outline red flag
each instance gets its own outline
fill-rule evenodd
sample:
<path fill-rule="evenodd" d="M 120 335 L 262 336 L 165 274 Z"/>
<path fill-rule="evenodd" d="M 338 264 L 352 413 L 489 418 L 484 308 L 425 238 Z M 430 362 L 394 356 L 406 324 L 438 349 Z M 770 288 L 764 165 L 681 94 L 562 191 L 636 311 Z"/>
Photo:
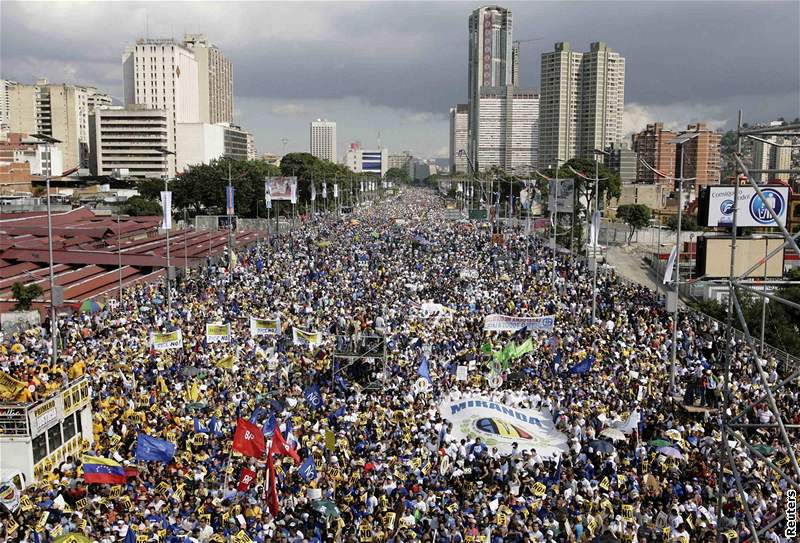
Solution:
<path fill-rule="evenodd" d="M 292 457 L 298 466 L 301 462 L 300 457 L 296 450 L 288 445 L 284 439 L 279 429 L 276 424 L 276 429 L 273 435 L 269 454 L 270 458 L 272 454 L 278 454 Z"/>
<path fill-rule="evenodd" d="M 268 488 L 267 499 L 269 512 L 273 517 L 277 517 L 279 510 L 279 505 L 277 493 L 275 469 L 271 454 L 269 454 L 267 459 L 268 473 Z M 276 430 L 276 435 L 280 432 Z"/>
<path fill-rule="evenodd" d="M 242 492 L 246 492 L 249 488 L 252 482 L 256 479 L 256 474 L 254 471 L 247 468 L 242 468 L 239 480 L 237 489 Z"/>
<path fill-rule="evenodd" d="M 239 418 L 237 422 L 232 448 L 244 455 L 256 458 L 262 458 L 266 450 L 265 438 L 260 428 L 244 419 Z"/>

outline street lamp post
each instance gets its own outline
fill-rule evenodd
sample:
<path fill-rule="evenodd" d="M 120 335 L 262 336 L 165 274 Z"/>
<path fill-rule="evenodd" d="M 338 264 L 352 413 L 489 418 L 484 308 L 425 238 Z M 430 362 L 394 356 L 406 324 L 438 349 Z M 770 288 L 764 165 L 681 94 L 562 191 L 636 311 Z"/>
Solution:
<path fill-rule="evenodd" d="M 679 163 L 679 178 L 673 178 L 659 171 L 640 159 L 642 164 L 658 176 L 677 182 L 678 201 L 677 226 L 675 250 L 676 256 L 674 268 L 674 284 L 675 304 L 673 309 L 672 336 L 670 371 L 670 394 L 675 391 L 676 364 L 677 352 L 677 337 L 678 305 L 680 290 L 680 252 L 682 228 L 683 186 L 684 181 L 693 181 L 697 178 L 684 178 L 684 147 L 687 142 L 697 137 L 698 132 L 689 132 L 667 142 L 671 144 L 676 144 L 680 146 Z"/>
<path fill-rule="evenodd" d="M 47 218 L 48 232 L 48 248 L 49 270 L 50 296 L 51 354 L 52 365 L 56 366 L 58 358 L 57 335 L 58 330 L 57 321 L 57 317 L 54 299 L 55 290 L 53 252 L 52 216 L 51 205 L 50 184 L 52 171 L 48 171 L 45 177 L 46 187 Z M 31 135 L 42 143 L 35 144 L 49 146 L 62 142 L 52 137 L 39 133 Z"/>
<path fill-rule="evenodd" d="M 598 266 L 597 255 L 599 247 L 599 216 L 598 218 L 598 233 L 595 235 L 593 251 L 593 276 L 592 299 L 592 325 L 596 322 L 597 286 L 597 270 Z M 595 159 L 595 172 L 594 209 L 593 214 L 599 213 L 599 184 L 600 180 L 599 175 L 599 163 Z M 593 153 L 609 157 L 610 153 L 594 148 Z M 587 224 L 589 224 L 588 200 L 587 201 Z M 588 230 L 586 235 L 589 235 Z"/>
<path fill-rule="evenodd" d="M 170 232 L 169 225 L 166 220 L 166 213 L 172 211 L 164 209 L 166 223 L 164 223 L 166 251 L 166 264 L 165 283 L 166 293 L 167 313 L 168 321 L 171 321 L 171 283 L 170 242 Z M 159 149 L 166 161 L 169 155 L 175 156 L 176 152 L 164 148 Z M 164 193 L 168 192 L 168 173 L 163 176 L 164 182 Z"/>

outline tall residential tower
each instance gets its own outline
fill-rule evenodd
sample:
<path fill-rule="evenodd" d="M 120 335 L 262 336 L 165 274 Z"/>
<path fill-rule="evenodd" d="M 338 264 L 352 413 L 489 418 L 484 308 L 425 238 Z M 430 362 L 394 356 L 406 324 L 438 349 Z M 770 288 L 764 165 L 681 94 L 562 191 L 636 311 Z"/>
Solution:
<path fill-rule="evenodd" d="M 199 121 L 212 124 L 221 123 L 232 124 L 234 114 L 232 64 L 217 47 L 209 42 L 204 34 L 185 34 L 183 45 L 194 53 L 198 68 Z"/>
<path fill-rule="evenodd" d="M 592 158 L 594 149 L 604 149 L 613 143 L 618 145 L 622 139 L 622 120 L 624 104 L 625 59 L 602 42 L 592 43 L 588 52 L 580 53 L 572 50 L 568 42 L 556 43 L 553 52 L 543 53 L 541 57 L 540 162 L 541 166 L 554 165 L 556 160 L 565 161 L 575 157 Z"/>

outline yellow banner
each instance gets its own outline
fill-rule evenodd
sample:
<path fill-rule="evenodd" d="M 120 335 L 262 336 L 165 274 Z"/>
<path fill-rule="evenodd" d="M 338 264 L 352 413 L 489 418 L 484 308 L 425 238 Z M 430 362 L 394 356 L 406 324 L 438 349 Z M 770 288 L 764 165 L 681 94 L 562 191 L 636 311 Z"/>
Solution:
<path fill-rule="evenodd" d="M 216 366 L 223 369 L 232 369 L 235 362 L 235 356 L 232 354 L 217 360 L 215 363 Z"/>
<path fill-rule="evenodd" d="M 150 336 L 152 347 L 157 350 L 164 350 L 182 347 L 182 334 L 181 329 L 166 333 L 151 333 Z"/>
<path fill-rule="evenodd" d="M 280 318 L 268 319 L 260 319 L 252 317 L 250 319 L 250 331 L 252 336 L 280 334 Z"/>
<path fill-rule="evenodd" d="M 231 331 L 230 323 L 226 324 L 214 323 L 212 324 L 206 324 L 206 339 L 208 343 L 225 342 L 230 341 Z"/>
<path fill-rule="evenodd" d="M 19 395 L 25 389 L 26 383 L 20 381 L 1 371 L 0 372 L 0 399 L 7 400 L 15 400 Z"/>

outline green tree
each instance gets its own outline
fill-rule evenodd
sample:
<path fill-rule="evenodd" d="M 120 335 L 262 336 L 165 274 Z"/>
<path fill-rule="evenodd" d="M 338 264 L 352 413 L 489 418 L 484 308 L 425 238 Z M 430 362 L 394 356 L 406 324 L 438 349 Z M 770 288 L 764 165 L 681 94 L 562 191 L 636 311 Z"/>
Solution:
<path fill-rule="evenodd" d="M 137 181 L 136 187 L 139 195 L 147 199 L 158 200 L 160 197 L 160 192 L 164 190 L 164 181 L 160 179 L 149 178 Z"/>
<path fill-rule="evenodd" d="M 393 179 L 406 184 L 410 182 L 410 175 L 406 169 L 398 168 L 390 168 L 383 177 L 389 179 Z"/>
<path fill-rule="evenodd" d="M 162 208 L 159 202 L 155 200 L 145 198 L 141 196 L 133 196 L 127 200 L 123 209 L 123 213 L 132 216 L 156 216 L 162 214 Z"/>
<path fill-rule="evenodd" d="M 33 300 L 42 296 L 43 292 L 42 288 L 37 284 L 25 285 L 21 283 L 14 283 L 12 286 L 12 293 L 16 301 L 15 310 L 20 311 L 26 311 L 30 310 Z"/>
<path fill-rule="evenodd" d="M 620 205 L 617 209 L 616 216 L 625 222 L 629 228 L 629 233 L 627 243 L 630 243 L 637 229 L 645 227 L 649 224 L 651 217 L 651 210 L 648 206 L 641 204 L 626 204 Z"/>
<path fill-rule="evenodd" d="M 702 230 L 702 227 L 698 225 L 696 217 L 692 215 L 683 215 L 681 221 L 681 231 L 698 231 Z M 676 231 L 677 229 L 677 216 L 671 216 L 667 218 L 665 225 L 671 230 Z"/>

